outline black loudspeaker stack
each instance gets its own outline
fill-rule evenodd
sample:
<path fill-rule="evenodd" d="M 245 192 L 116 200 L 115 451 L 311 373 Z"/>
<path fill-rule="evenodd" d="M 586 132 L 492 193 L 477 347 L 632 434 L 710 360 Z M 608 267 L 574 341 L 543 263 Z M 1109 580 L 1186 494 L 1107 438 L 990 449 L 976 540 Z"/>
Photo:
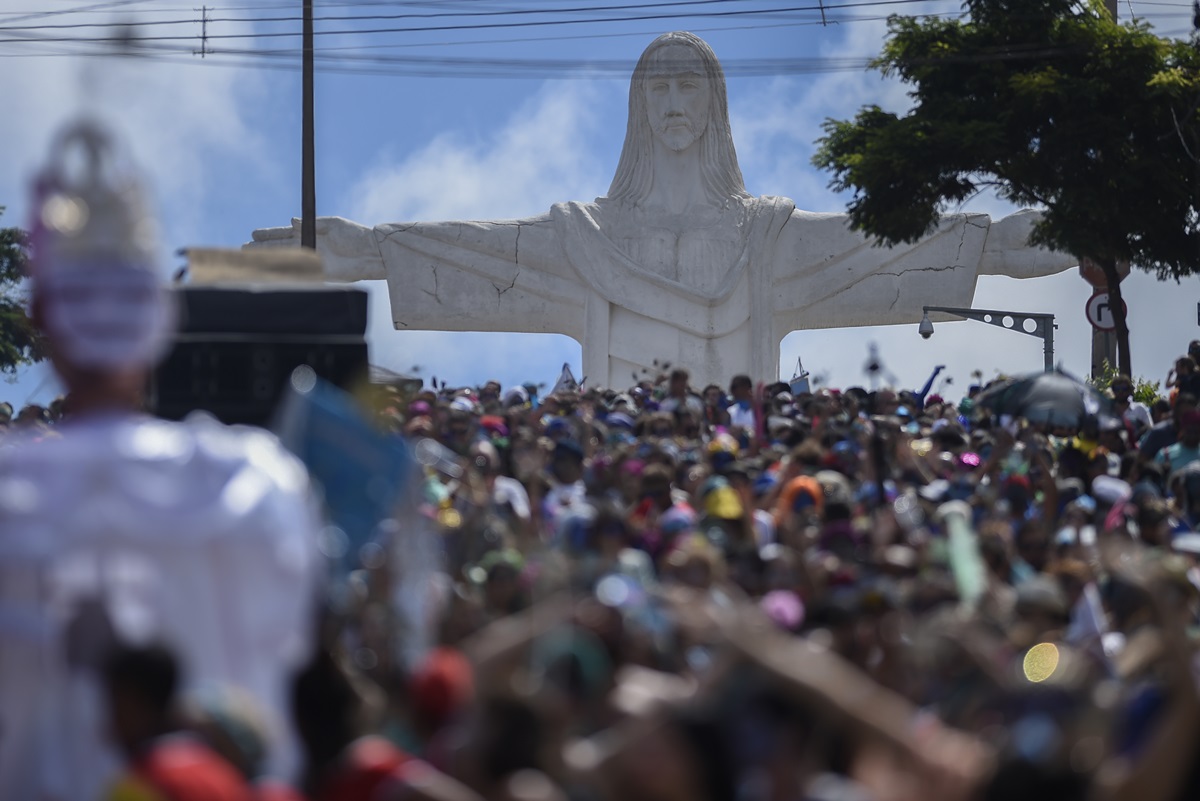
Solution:
<path fill-rule="evenodd" d="M 322 378 L 346 389 L 367 377 L 368 355 L 365 337 L 367 321 L 367 292 L 349 287 L 257 288 L 253 287 L 181 287 L 175 291 L 182 321 L 171 351 L 155 373 L 149 395 L 152 411 L 166 419 L 181 419 L 195 410 L 207 411 L 225 423 L 267 425 L 294 368 L 307 364 Z"/>

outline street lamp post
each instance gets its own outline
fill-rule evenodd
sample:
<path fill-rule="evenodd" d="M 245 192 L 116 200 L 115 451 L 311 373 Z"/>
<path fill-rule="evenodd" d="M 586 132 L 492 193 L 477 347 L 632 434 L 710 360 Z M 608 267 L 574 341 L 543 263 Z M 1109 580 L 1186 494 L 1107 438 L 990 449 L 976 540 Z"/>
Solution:
<path fill-rule="evenodd" d="M 1044 370 L 1049 372 L 1054 370 L 1054 336 L 1053 332 L 1056 327 L 1053 314 L 990 310 L 933 306 L 924 306 L 922 319 L 917 330 L 921 336 L 927 339 L 933 334 L 933 326 L 928 316 L 930 311 L 949 314 L 963 318 L 982 322 L 1042 339 L 1044 348 Z M 1024 325 L 1029 321 L 1034 322 L 1033 330 L 1027 330 Z"/>

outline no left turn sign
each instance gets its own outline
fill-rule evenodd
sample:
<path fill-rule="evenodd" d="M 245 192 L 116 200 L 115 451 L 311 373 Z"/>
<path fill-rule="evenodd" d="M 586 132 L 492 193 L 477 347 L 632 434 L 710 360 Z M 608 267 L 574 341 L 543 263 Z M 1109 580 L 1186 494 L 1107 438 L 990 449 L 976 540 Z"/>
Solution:
<path fill-rule="evenodd" d="M 1086 305 L 1086 313 L 1089 323 L 1099 331 L 1111 331 L 1115 329 L 1115 321 L 1113 317 L 1108 292 L 1098 292 L 1089 298 Z"/>

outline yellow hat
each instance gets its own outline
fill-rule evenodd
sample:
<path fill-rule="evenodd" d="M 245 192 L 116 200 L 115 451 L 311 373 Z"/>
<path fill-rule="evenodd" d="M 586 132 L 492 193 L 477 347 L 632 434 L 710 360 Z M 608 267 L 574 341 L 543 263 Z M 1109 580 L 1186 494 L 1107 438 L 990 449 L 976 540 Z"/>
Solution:
<path fill-rule="evenodd" d="M 705 511 L 710 516 L 726 520 L 738 520 L 743 516 L 743 506 L 737 492 L 727 485 L 714 488 L 704 498 Z"/>

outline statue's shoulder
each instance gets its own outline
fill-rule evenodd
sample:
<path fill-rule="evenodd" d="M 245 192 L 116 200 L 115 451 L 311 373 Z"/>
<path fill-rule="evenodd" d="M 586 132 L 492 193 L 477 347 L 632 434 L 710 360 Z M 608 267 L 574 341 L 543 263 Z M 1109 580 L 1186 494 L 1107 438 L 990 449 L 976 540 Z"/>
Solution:
<path fill-rule="evenodd" d="M 789 222 L 796 210 L 795 202 L 789 198 L 780 196 L 765 195 L 740 199 L 743 219 L 752 224 L 760 226 L 765 225 L 771 228 L 781 228 Z"/>
<path fill-rule="evenodd" d="M 606 211 L 610 214 L 626 205 L 626 204 L 603 197 L 599 197 L 592 201 L 565 201 L 553 204 L 550 211 L 550 217 L 563 213 L 584 213 L 592 215 L 597 215 Z"/>
<path fill-rule="evenodd" d="M 576 201 L 566 201 L 553 204 L 547 216 L 556 227 L 566 226 L 569 230 L 581 225 L 591 229 L 600 228 L 603 220 L 612 221 L 621 217 L 623 204 L 601 197 L 592 202 Z"/>
<path fill-rule="evenodd" d="M 751 206 L 769 208 L 789 208 L 794 210 L 796 207 L 795 201 L 789 198 L 783 196 L 767 195 L 751 197 L 744 201 Z"/>

